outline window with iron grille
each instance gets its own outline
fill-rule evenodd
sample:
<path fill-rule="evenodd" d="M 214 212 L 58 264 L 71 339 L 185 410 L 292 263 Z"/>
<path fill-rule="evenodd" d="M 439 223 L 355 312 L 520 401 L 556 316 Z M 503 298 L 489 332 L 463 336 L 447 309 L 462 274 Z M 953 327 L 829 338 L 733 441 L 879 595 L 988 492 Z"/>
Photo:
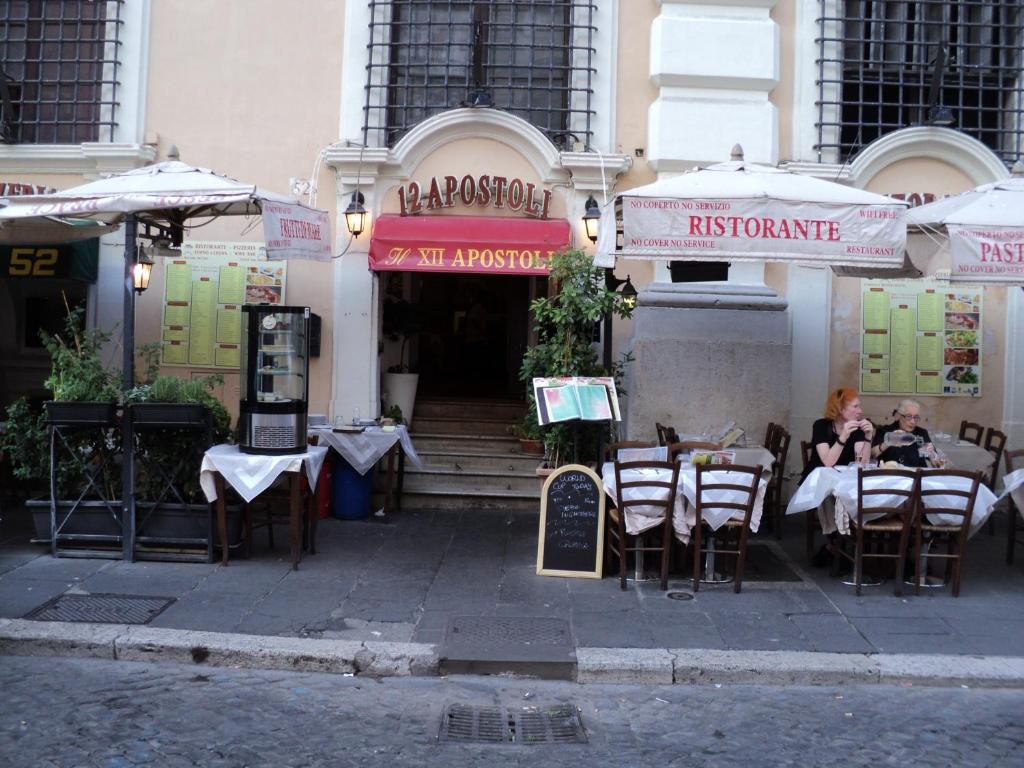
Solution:
<path fill-rule="evenodd" d="M 119 57 L 121 45 L 123 0 L 1 0 L 0 5 L 0 131 L 6 143 L 62 144 L 113 140 L 117 99 Z"/>
<path fill-rule="evenodd" d="M 590 0 L 370 0 L 370 31 L 367 96 L 364 112 L 364 144 L 393 146 L 412 126 L 433 115 L 460 106 L 488 106 L 509 111 L 536 126 L 558 146 L 567 149 L 590 145 L 595 3 Z"/>
<path fill-rule="evenodd" d="M 1021 0 L 822 0 L 818 29 L 819 60 L 818 145 L 819 159 L 847 160 L 871 142 L 889 132 L 915 125 L 947 125 L 980 140 L 1010 165 L 1020 155 L 1022 142 L 1022 67 L 1024 63 L 1024 14 Z"/>

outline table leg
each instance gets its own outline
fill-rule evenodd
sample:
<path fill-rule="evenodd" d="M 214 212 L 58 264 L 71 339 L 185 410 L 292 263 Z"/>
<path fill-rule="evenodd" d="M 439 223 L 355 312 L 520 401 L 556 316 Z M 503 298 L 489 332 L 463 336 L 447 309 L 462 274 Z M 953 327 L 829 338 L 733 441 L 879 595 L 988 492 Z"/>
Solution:
<path fill-rule="evenodd" d="M 389 449 L 387 455 L 387 471 L 384 496 L 384 510 L 385 514 L 390 514 L 393 506 L 393 492 L 395 473 L 395 453 L 398 447 L 398 442 Z"/>
<path fill-rule="evenodd" d="M 228 554 L 229 554 L 226 519 L 226 492 L 224 478 L 219 472 L 214 472 L 214 479 L 217 496 L 216 502 L 217 518 L 217 524 L 221 547 L 222 554 L 221 561 L 222 566 L 228 566 Z"/>
<path fill-rule="evenodd" d="M 308 516 L 308 550 L 311 555 L 316 555 L 316 532 L 318 523 L 320 507 L 320 496 L 324 484 L 318 479 L 315 491 L 310 491 L 308 498 L 307 512 Z"/>
<path fill-rule="evenodd" d="M 397 511 L 401 511 L 401 502 L 404 480 L 405 457 L 406 456 L 399 443 L 398 452 L 398 466 L 397 489 L 397 493 L 395 494 L 396 508 Z"/>
<path fill-rule="evenodd" d="M 292 563 L 293 570 L 297 570 L 301 554 L 302 522 L 301 487 L 301 472 L 292 472 L 290 476 L 290 532 Z"/>

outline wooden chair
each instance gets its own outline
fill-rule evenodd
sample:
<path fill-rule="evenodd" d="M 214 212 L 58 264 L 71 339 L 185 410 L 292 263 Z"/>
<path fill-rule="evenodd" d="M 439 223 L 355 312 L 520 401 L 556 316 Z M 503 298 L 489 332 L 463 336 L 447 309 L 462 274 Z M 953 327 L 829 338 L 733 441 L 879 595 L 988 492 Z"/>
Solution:
<path fill-rule="evenodd" d="M 919 512 L 915 526 L 914 560 L 915 564 L 915 594 L 919 594 L 922 574 L 922 561 L 921 550 L 924 534 L 930 534 L 933 545 L 944 540 L 947 546 L 947 553 L 939 554 L 930 551 L 926 557 L 947 560 L 947 579 L 952 575 L 952 597 L 959 597 L 962 568 L 965 556 L 971 516 L 978 490 L 981 484 L 982 474 L 953 470 L 920 470 Z M 943 478 L 963 478 L 971 482 L 967 491 L 942 487 L 930 481 Z M 926 499 L 939 496 L 963 498 L 963 507 L 929 506 Z M 958 518 L 958 522 L 951 524 L 934 524 L 928 521 L 927 514 L 941 513 Z"/>
<path fill-rule="evenodd" d="M 774 449 L 770 449 L 774 457 L 773 472 L 766 491 L 764 506 L 764 512 L 768 516 L 776 539 L 780 540 L 782 536 L 783 520 L 785 511 L 782 504 L 782 485 L 785 478 L 785 470 L 791 438 L 790 433 L 781 426 L 777 426 Z"/>
<path fill-rule="evenodd" d="M 659 446 L 665 446 L 678 441 L 678 436 L 676 431 L 673 427 L 656 422 L 656 428 L 658 443 Z"/>
<path fill-rule="evenodd" d="M 805 527 L 806 553 L 809 561 L 814 555 L 814 546 L 815 532 L 821 530 L 820 520 L 818 516 L 816 508 L 812 508 L 805 513 Z M 805 471 L 811 462 L 813 446 L 811 442 L 801 440 L 800 445 L 802 468 Z"/>
<path fill-rule="evenodd" d="M 858 471 L 856 517 L 850 520 L 855 529 L 851 533 L 851 537 L 842 537 L 837 541 L 835 553 L 853 564 L 856 595 L 860 596 L 863 580 L 863 563 L 865 558 L 896 560 L 896 569 L 894 594 L 902 596 L 904 567 L 917 507 L 918 475 L 915 470 L 882 469 L 865 470 Z M 888 551 L 866 552 L 866 537 L 877 538 L 897 538 L 895 548 Z M 894 496 L 898 501 L 883 506 L 869 504 L 869 498 L 879 496 Z M 852 537 L 854 548 L 852 553 L 845 551 L 843 540 Z M 865 516 L 881 514 L 885 517 L 866 521 Z M 890 482 L 895 478 L 901 478 L 905 483 Z M 876 485 L 870 481 L 881 478 L 881 483 Z"/>
<path fill-rule="evenodd" d="M 976 423 L 962 420 L 959 428 L 958 437 L 959 440 L 965 440 L 980 446 L 985 431 L 983 425 Z"/>
<path fill-rule="evenodd" d="M 763 444 L 765 448 L 774 454 L 775 452 L 775 447 L 779 438 L 779 430 L 783 430 L 782 426 L 773 422 L 769 422 L 767 426 Z"/>
<path fill-rule="evenodd" d="M 659 447 L 657 443 L 649 441 L 620 441 L 608 444 L 605 448 L 605 454 L 604 458 L 605 462 L 612 462 L 617 460 L 619 451 L 625 449 L 653 449 Z"/>
<path fill-rule="evenodd" d="M 1012 565 L 1014 558 L 1014 551 L 1017 540 L 1018 517 L 1022 510 L 1018 510 L 1012 497 L 1008 497 L 1008 507 L 1007 548 L 1006 561 L 1008 565 Z M 1011 451 L 1004 452 L 1005 470 L 1005 475 L 1024 467 L 1024 448 Z"/>
<path fill-rule="evenodd" d="M 1005 449 L 1007 437 L 1003 432 L 994 428 L 989 428 L 985 437 L 984 446 L 985 450 L 992 454 L 995 460 L 990 471 L 984 478 L 984 483 L 990 490 L 995 491 L 995 485 L 999 468 Z"/>
<path fill-rule="evenodd" d="M 693 529 L 693 590 L 698 592 L 700 584 L 701 555 L 712 554 L 735 555 L 734 592 L 741 591 L 750 521 L 763 469 L 760 464 L 754 467 L 737 465 L 724 466 L 718 465 L 698 465 L 696 469 L 695 512 L 696 519 Z M 711 549 L 703 546 L 704 536 L 704 515 L 713 509 L 728 510 L 742 514 L 742 518 L 730 517 L 713 535 L 718 539 Z M 742 494 L 741 500 L 735 502 L 715 501 L 709 497 L 723 491 L 733 491 Z M 720 544 L 721 538 L 735 538 L 735 548 L 722 548 Z M 729 472 L 732 476 L 725 482 L 708 474 Z"/>
<path fill-rule="evenodd" d="M 701 441 L 682 441 L 668 444 L 668 459 L 675 462 L 679 454 L 697 450 L 716 451 L 721 450 L 720 446 L 716 443 Z"/>
<path fill-rule="evenodd" d="M 673 534 L 672 518 L 678 484 L 679 464 L 675 462 L 645 461 L 616 462 L 614 466 L 616 486 L 615 506 L 608 510 L 606 518 L 606 554 L 616 554 L 619 563 L 620 589 L 626 590 L 626 563 L 627 553 L 660 552 L 660 588 L 667 591 L 668 574 Z M 661 510 L 661 520 L 657 526 L 634 536 L 626 533 L 625 514 L 630 507 L 656 507 Z M 652 477 L 634 476 L 628 480 L 623 479 L 632 470 L 657 470 L 660 475 Z M 645 545 L 644 538 L 656 535 L 660 531 L 661 535 L 659 545 Z"/>

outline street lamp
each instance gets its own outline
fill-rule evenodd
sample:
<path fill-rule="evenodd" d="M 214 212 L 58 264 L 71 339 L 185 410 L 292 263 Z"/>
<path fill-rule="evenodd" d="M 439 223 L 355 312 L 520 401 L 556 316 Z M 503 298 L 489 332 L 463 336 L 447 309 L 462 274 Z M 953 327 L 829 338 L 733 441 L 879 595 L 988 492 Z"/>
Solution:
<path fill-rule="evenodd" d="M 616 278 L 612 268 L 605 268 L 605 283 L 608 290 L 617 291 L 622 285 L 621 293 L 623 306 L 632 311 L 637 307 L 637 291 L 631 282 L 629 274 L 625 279 Z M 603 364 L 606 371 L 611 372 L 612 344 L 612 332 L 613 312 L 608 310 L 603 320 Z"/>
<path fill-rule="evenodd" d="M 592 242 L 596 243 L 598 239 L 599 226 L 601 215 L 598 203 L 593 196 L 589 196 L 585 204 L 585 212 L 582 217 L 587 236 Z"/>
<path fill-rule="evenodd" d="M 352 236 L 356 238 L 364 231 L 366 222 L 367 213 L 363 204 L 365 201 L 363 196 L 357 189 L 353 194 L 350 202 L 344 213 L 347 229 Z"/>
<path fill-rule="evenodd" d="M 149 284 L 153 265 L 153 260 L 147 252 L 145 248 L 139 248 L 136 261 L 132 268 L 132 277 L 133 287 L 136 293 L 140 294 L 146 290 Z"/>

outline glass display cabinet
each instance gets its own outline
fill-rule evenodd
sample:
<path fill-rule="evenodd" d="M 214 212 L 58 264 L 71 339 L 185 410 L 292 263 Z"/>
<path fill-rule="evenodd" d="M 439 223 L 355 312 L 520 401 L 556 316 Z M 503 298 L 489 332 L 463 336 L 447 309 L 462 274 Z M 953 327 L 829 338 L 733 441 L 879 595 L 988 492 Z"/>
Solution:
<path fill-rule="evenodd" d="M 244 305 L 242 309 L 243 327 L 243 342 L 241 351 L 240 386 L 239 447 L 242 452 L 258 454 L 278 454 L 303 452 L 307 444 L 308 377 L 310 308 L 306 307 L 288 307 L 268 305 Z"/>

